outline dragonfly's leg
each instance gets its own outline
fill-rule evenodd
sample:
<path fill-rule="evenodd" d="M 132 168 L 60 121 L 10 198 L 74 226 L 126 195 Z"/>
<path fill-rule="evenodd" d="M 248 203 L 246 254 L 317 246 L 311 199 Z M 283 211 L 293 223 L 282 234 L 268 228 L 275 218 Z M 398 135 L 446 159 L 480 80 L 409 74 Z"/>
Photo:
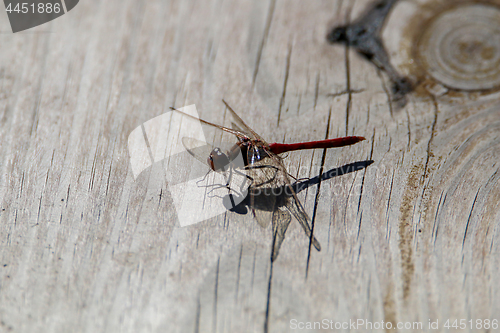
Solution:
<path fill-rule="evenodd" d="M 223 197 L 221 196 L 216 194 L 212 194 L 214 191 L 222 189 L 228 189 L 228 191 L 231 191 L 228 181 L 227 180 L 225 184 L 214 184 L 200 185 L 198 184 L 199 187 L 210 188 L 210 189 L 207 194 L 210 198 L 216 197 L 221 198 Z"/>
<path fill-rule="evenodd" d="M 210 185 L 215 188 L 209 191 L 209 194 L 214 191 L 218 189 L 226 188 L 230 196 L 232 191 L 238 195 L 242 193 L 235 190 L 230 186 L 233 178 L 233 172 L 242 175 L 240 172 L 231 167 L 227 172 L 228 174 L 226 177 L 226 172 L 223 174 L 226 181 L 225 185 L 219 184 Z M 213 195 L 213 197 L 216 197 L 223 198 L 222 196 L 218 195 Z M 240 191 L 243 191 L 243 189 L 244 183 L 240 189 Z"/>
<path fill-rule="evenodd" d="M 223 173 L 225 180 L 225 184 L 199 184 L 202 182 L 206 181 L 207 176 L 209 175 L 211 171 L 207 172 L 204 177 L 196 182 L 199 187 L 210 188 L 210 191 L 206 194 L 212 197 L 224 198 L 221 195 L 213 194 L 215 190 L 216 191 L 225 188 L 226 188 L 230 194 L 232 192 L 240 194 L 245 191 L 244 190 L 247 186 L 245 181 L 240 187 L 240 192 L 237 191 L 230 186 L 233 178 L 233 172 L 250 180 L 251 184 L 253 183 L 253 178 L 243 173 L 232 167 L 230 167 L 227 171 Z"/>
<path fill-rule="evenodd" d="M 293 179 L 294 179 L 294 181 L 298 182 L 309 181 L 311 178 L 308 177 L 298 178 L 287 172 L 287 175 Z"/>
<path fill-rule="evenodd" d="M 196 182 L 198 187 L 211 188 L 212 188 L 209 193 L 220 188 L 227 187 L 227 183 L 226 185 L 220 184 L 214 184 L 200 185 L 200 182 L 205 181 L 203 180 L 207 177 L 205 175 L 204 179 L 199 180 Z"/>
<path fill-rule="evenodd" d="M 224 172 L 224 176 L 226 180 L 225 188 L 226 186 L 228 193 L 231 193 L 231 189 L 230 185 L 233 177 L 233 167 L 230 166 L 229 169 L 229 174 L 227 178 L 226 179 L 226 175 Z"/>
<path fill-rule="evenodd" d="M 197 186 L 202 187 L 208 188 L 213 187 L 214 187 L 211 191 L 224 187 L 226 187 L 228 186 L 228 182 L 226 182 L 226 185 L 218 184 L 212 184 L 204 185 L 200 185 L 200 183 L 205 181 L 207 177 L 211 172 L 212 171 L 208 171 L 203 178 L 199 180 L 196 182 Z"/>
<path fill-rule="evenodd" d="M 311 180 L 311 178 L 307 177 L 300 178 L 298 179 L 294 177 L 293 177 L 296 182 L 303 182 Z"/>
<path fill-rule="evenodd" d="M 242 183 L 240 187 L 240 191 L 244 192 L 244 188 L 248 188 L 252 187 L 253 183 L 254 183 L 254 179 L 250 176 L 245 173 L 241 172 L 236 169 L 234 169 L 234 173 L 244 177 L 248 180 L 250 184 L 247 186 L 246 187 L 246 182 Z"/>
<path fill-rule="evenodd" d="M 209 191 L 208 196 L 209 194 L 209 198 L 217 198 L 222 199 L 225 197 L 217 194 L 212 194 L 210 193 L 214 190 L 210 190 L 212 191 Z"/>
<path fill-rule="evenodd" d="M 207 185 L 198 185 L 199 187 L 203 187 L 208 188 L 215 187 L 215 189 L 222 187 L 226 187 L 226 185 L 220 184 L 209 184 Z"/>
<path fill-rule="evenodd" d="M 197 183 L 196 181 L 197 185 L 201 182 L 205 181 L 205 180 L 209 174 L 210 174 L 211 170 L 209 170 L 202 179 L 197 181 Z M 198 185 L 201 187 L 203 186 Z"/>
<path fill-rule="evenodd" d="M 213 187 L 207 194 L 210 197 L 221 197 L 221 196 L 214 194 L 212 196 L 212 192 L 213 192 L 220 189 L 225 188 L 223 189 L 228 188 L 227 185 L 215 184 L 210 186 Z"/>
<path fill-rule="evenodd" d="M 298 178 L 288 173 L 287 172 L 288 176 L 289 176 L 297 182 L 301 182 L 310 180 L 311 178 L 306 177 L 300 178 Z"/>

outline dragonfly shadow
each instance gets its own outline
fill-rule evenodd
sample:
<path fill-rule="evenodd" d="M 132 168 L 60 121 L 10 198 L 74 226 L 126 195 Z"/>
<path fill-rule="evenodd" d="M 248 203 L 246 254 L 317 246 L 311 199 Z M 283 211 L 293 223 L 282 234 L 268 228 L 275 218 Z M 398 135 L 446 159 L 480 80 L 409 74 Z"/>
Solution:
<path fill-rule="evenodd" d="M 328 180 L 332 178 L 361 170 L 365 168 L 374 163 L 374 160 L 367 160 L 365 161 L 360 161 L 348 164 L 338 168 L 335 168 L 323 173 L 321 176 L 317 176 L 302 182 L 297 182 L 292 185 L 295 192 L 298 193 L 306 189 L 311 186 L 318 184 L 321 181 Z"/>
<path fill-rule="evenodd" d="M 228 210 L 242 215 L 248 213 L 249 211 L 248 207 L 252 204 L 253 207 L 257 209 L 272 211 L 275 207 L 280 205 L 280 203 L 284 203 L 293 195 L 286 185 L 277 188 L 255 189 L 250 189 L 247 196 L 243 200 L 236 194 L 232 194 L 228 195 L 223 198 L 223 204 Z M 351 163 L 325 172 L 321 176 L 317 176 L 303 181 L 293 183 L 291 187 L 296 194 L 310 187 L 318 184 L 322 181 L 331 179 L 335 177 L 340 176 L 361 170 L 374 163 L 373 159 Z M 240 202 L 236 206 L 234 202 Z"/>

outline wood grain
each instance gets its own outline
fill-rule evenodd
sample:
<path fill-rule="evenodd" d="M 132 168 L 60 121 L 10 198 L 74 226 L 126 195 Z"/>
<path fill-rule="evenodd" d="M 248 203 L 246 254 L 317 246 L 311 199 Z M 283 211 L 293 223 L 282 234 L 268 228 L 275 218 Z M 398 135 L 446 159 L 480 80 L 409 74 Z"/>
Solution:
<path fill-rule="evenodd" d="M 439 320 L 441 332 L 446 319 L 500 319 L 499 184 L 500 131 L 499 93 L 459 93 L 425 94 L 426 86 L 411 94 L 406 108 L 392 110 L 388 101 L 389 79 L 354 52 L 325 43 L 327 29 L 361 13 L 369 1 L 249 1 L 173 1 L 90 0 L 81 2 L 66 15 L 43 26 L 12 35 L 5 13 L 0 25 L 0 203 L 0 332 L 289 332 L 291 319 L 300 322 L 366 320 L 374 322 L 422 322 L 426 332 L 430 321 Z M 354 146 L 325 152 L 321 150 L 290 153 L 285 164 L 297 177 L 312 177 L 354 162 L 373 160 L 373 164 L 363 170 L 328 179 L 298 194 L 314 222 L 314 233 L 323 247 L 320 253 L 313 250 L 298 223 L 292 220 L 277 261 L 271 265 L 272 228 L 261 229 L 251 216 L 228 213 L 189 227 L 180 227 L 165 177 L 165 163 L 157 163 L 133 179 L 127 147 L 127 136 L 141 124 L 176 107 L 195 104 L 203 119 L 224 124 L 223 98 L 268 142 L 292 142 L 358 134 L 368 139 Z M 419 8 L 414 1 L 397 5 L 382 34 L 396 68 L 407 74 L 408 23 Z M 349 88 L 357 92 L 331 97 Z"/>

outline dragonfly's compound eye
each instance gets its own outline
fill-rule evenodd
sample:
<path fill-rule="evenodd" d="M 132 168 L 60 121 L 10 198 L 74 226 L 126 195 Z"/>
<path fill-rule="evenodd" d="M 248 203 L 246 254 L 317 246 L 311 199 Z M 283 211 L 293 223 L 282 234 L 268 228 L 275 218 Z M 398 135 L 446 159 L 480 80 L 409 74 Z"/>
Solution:
<path fill-rule="evenodd" d="M 227 167 L 230 163 L 229 159 L 226 154 L 225 154 L 218 148 L 214 148 L 216 149 L 213 149 L 208 159 L 208 163 L 212 170 L 217 171 L 225 171 Z"/>
<path fill-rule="evenodd" d="M 212 156 L 212 152 L 207 159 L 207 163 L 211 169 L 215 171 L 213 160 Z"/>

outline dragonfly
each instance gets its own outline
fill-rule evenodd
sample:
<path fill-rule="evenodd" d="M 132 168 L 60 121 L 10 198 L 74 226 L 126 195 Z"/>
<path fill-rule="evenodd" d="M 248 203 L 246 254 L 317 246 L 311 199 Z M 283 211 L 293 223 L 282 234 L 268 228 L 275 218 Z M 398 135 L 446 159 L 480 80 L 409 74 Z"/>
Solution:
<path fill-rule="evenodd" d="M 227 184 L 213 185 L 227 188 L 229 192 L 237 192 L 231 184 L 230 178 L 234 175 L 244 175 L 248 181 L 248 188 L 245 200 L 251 210 L 253 216 L 261 227 L 266 228 L 271 221 L 273 232 L 273 243 L 271 253 L 271 261 L 276 261 L 287 230 L 293 215 L 317 251 L 321 251 L 321 245 L 313 234 L 311 220 L 297 196 L 293 186 L 293 181 L 298 181 L 295 177 L 289 174 L 285 168 L 281 154 L 293 151 L 307 149 L 322 149 L 347 146 L 366 140 L 360 136 L 351 136 L 315 141 L 284 144 L 286 143 L 268 143 L 242 120 L 223 98 L 222 102 L 233 117 L 232 128 L 212 123 L 183 112 L 173 107 L 170 109 L 218 130 L 234 135 L 237 142 L 227 149 L 221 149 L 192 138 L 182 137 L 182 143 L 187 151 L 194 157 L 209 167 L 209 171 L 227 174 Z"/>

